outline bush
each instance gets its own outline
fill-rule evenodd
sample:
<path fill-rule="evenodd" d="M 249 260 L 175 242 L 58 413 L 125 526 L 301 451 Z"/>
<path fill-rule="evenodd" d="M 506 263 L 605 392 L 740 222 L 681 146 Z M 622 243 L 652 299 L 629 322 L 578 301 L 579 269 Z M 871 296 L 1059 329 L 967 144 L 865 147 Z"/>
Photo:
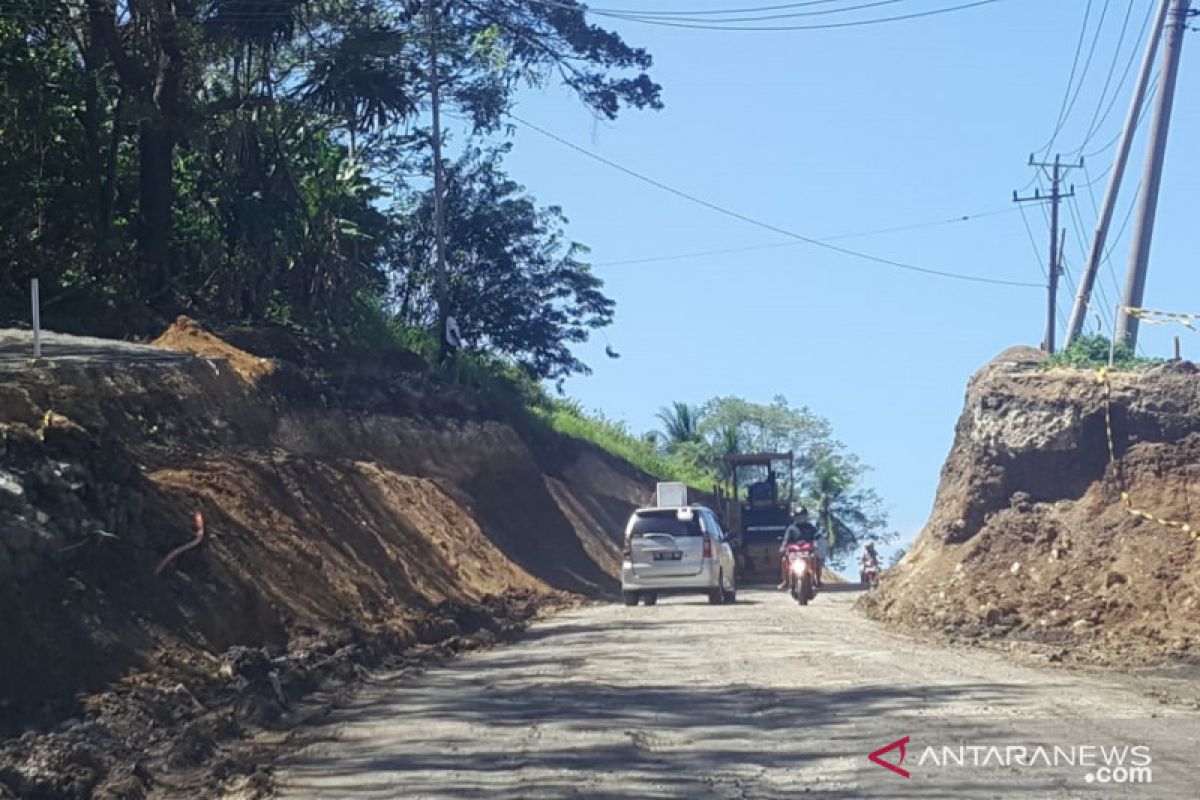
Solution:
<path fill-rule="evenodd" d="M 1098 369 L 1109 364 L 1111 340 L 1103 335 L 1078 336 L 1067 349 L 1050 357 L 1046 363 L 1047 367 L 1060 366 Z M 1161 359 L 1138 357 L 1125 342 L 1118 342 L 1112 347 L 1113 367 L 1120 370 L 1128 370 L 1146 367 L 1161 363 Z"/>

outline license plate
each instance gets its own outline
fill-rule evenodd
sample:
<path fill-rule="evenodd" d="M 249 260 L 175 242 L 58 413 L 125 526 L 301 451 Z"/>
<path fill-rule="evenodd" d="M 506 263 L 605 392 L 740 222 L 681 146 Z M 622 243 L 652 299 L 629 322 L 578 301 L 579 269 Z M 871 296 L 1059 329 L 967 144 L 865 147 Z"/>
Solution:
<path fill-rule="evenodd" d="M 674 551 L 676 552 L 664 553 L 654 553 L 654 561 L 662 561 L 666 560 L 673 561 L 679 561 L 682 557 L 682 551 Z"/>

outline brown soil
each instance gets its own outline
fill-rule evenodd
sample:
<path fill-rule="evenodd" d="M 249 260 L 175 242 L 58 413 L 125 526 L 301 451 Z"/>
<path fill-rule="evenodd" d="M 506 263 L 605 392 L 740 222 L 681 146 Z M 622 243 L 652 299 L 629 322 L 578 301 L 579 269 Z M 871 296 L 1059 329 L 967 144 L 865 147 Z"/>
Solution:
<path fill-rule="evenodd" d="M 1200 375 L 1193 364 L 1172 363 L 1143 372 L 1114 374 L 1111 413 L 1117 464 L 1109 464 L 1103 391 L 1094 371 L 1037 368 L 1043 356 L 1033 350 L 1012 350 L 993 361 L 972 380 L 930 520 L 907 557 L 885 575 L 879 592 L 861 601 L 868 615 L 905 626 L 998 643 L 1028 642 L 1040 646 L 1054 661 L 1101 664 L 1200 663 L 1200 562 L 1189 534 L 1131 514 L 1121 501 L 1121 491 L 1128 491 L 1134 505 L 1164 518 L 1200 524 Z"/>
<path fill-rule="evenodd" d="M 252 355 L 239 349 L 206 331 L 199 323 L 185 316 L 181 316 L 165 332 L 151 343 L 155 347 L 190 353 L 207 358 L 222 359 L 245 379 L 254 382 L 276 370 L 272 361 Z"/>
<path fill-rule="evenodd" d="M 400 666 L 512 637 L 541 610 L 581 597 L 615 593 L 618 539 L 624 518 L 653 485 L 647 476 L 579 441 L 542 437 L 535 451 L 498 415 L 474 413 L 485 405 L 411 373 L 393 373 L 372 386 L 370 403 L 338 405 L 349 383 L 333 373 L 322 378 L 247 354 L 182 318 L 158 342 L 204 356 L 161 365 L 91 362 L 53 363 L 15 375 L 0 388 L 0 670 L 0 737 L 0 779 L 0 795 L 35 798 L 254 796 L 270 779 L 230 744 L 257 731 L 285 728 L 301 717 L 302 700 L 317 689 L 355 680 L 368 665 Z M 165 555 L 194 538 L 193 515 L 202 512 L 207 535 L 156 575 Z M 429 415 L 444 392 L 452 417 Z"/>

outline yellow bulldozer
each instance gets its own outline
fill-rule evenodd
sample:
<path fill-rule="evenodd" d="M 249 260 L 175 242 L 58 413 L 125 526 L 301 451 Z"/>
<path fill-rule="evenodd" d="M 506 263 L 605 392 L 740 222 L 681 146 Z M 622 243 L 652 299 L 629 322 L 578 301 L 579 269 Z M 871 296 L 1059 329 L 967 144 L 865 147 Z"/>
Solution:
<path fill-rule="evenodd" d="M 776 583 L 779 573 L 779 548 L 791 518 L 794 499 L 794 453 L 768 453 L 732 454 L 724 457 L 725 481 L 716 488 L 716 503 L 722 524 L 735 544 L 739 584 Z"/>

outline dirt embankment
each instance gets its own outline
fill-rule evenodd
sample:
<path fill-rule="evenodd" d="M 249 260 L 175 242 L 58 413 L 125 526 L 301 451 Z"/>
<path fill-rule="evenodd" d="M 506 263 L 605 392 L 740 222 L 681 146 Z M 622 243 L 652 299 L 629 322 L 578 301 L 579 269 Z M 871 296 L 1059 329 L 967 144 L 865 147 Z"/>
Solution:
<path fill-rule="evenodd" d="M 223 752 L 221 743 L 260 728 L 286 726 L 296 701 L 329 680 L 351 680 L 364 664 L 414 662 L 427 655 L 487 644 L 513 634 L 544 605 L 613 591 L 623 517 L 653 489 L 646 475 L 578 441 L 539 437 L 534 449 L 485 401 L 438 385 L 408 364 L 375 363 L 355 374 L 253 357 L 182 319 L 158 343 L 201 356 L 163 362 L 106 358 L 103 353 L 6 374 L 0 389 L 0 681 L 0 736 L 18 737 L 0 741 L 0 797 L 73 798 L 163 796 L 162 775 L 207 765 L 207 783 L 183 786 L 189 796 L 217 794 L 241 785 L 249 797 L 262 779 Z M 196 511 L 204 523 L 199 545 L 166 556 L 197 538 Z"/>
<path fill-rule="evenodd" d="M 1040 369 L 1044 356 L 1030 349 L 1014 349 L 1001 355 L 972 379 L 929 522 L 906 558 L 886 575 L 879 594 L 862 600 L 863 609 L 876 618 L 965 637 L 1045 643 L 1054 661 L 1127 664 L 1200 659 L 1200 568 L 1195 541 L 1185 532 L 1133 514 L 1121 499 L 1127 491 L 1133 508 L 1196 526 L 1200 521 L 1200 374 L 1190 362 L 1171 363 L 1145 371 L 1112 374 L 1111 414 L 1115 463 L 1109 463 L 1104 387 L 1093 370 Z"/>

